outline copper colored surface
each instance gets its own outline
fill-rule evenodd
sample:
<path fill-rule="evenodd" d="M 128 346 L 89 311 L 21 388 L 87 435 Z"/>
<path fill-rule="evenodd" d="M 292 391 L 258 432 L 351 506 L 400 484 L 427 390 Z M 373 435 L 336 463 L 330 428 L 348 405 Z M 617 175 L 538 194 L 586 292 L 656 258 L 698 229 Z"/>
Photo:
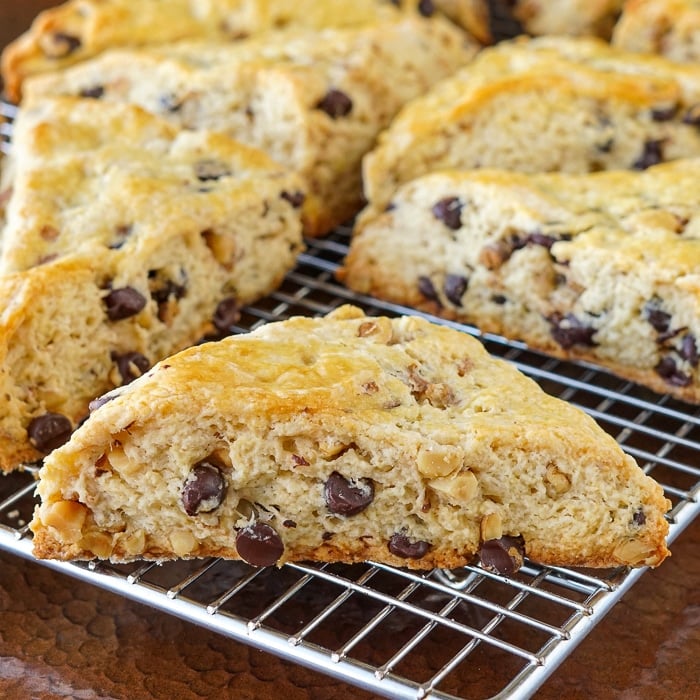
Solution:
<path fill-rule="evenodd" d="M 205 698 L 320 700 L 339 698 L 365 699 L 375 696 L 146 607 L 9 554 L 0 552 L 0 697 L 9 700 L 68 698 L 87 700 L 108 698 L 182 700 Z M 542 700 L 617 698 L 624 700 L 686 700 L 700 696 L 700 525 L 697 521 L 673 544 L 673 556 L 657 570 L 648 572 L 551 677 L 535 696 Z M 1 0 L 0 5 L 0 46 L 21 32 L 39 10 L 54 3 L 36 0 Z"/>

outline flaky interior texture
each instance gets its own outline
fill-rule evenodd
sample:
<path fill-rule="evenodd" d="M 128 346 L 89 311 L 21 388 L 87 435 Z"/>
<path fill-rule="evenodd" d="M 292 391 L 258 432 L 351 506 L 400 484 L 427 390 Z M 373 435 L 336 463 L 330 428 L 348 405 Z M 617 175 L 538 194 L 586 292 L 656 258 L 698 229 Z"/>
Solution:
<path fill-rule="evenodd" d="M 595 566 L 659 564 L 667 554 L 665 512 L 669 506 L 660 488 L 584 413 L 546 394 L 509 364 L 489 357 L 479 342 L 463 333 L 413 317 L 372 318 L 351 307 L 343 307 L 324 319 L 300 318 L 267 325 L 254 332 L 187 350 L 161 363 L 128 386 L 114 391 L 64 446 L 47 457 L 38 486 L 41 500 L 32 523 L 36 556 L 54 558 L 164 559 L 213 555 L 250 560 L 238 550 L 242 532 L 267 524 L 280 548 L 273 561 L 313 560 L 350 562 L 371 559 L 414 568 L 455 567 L 472 561 L 486 542 L 521 537 L 528 556 L 544 563 Z M 193 509 L 187 493 L 202 464 L 212 465 L 223 481 L 220 493 Z M 340 481 L 361 495 L 359 510 L 338 508 L 335 488 Z"/>
<path fill-rule="evenodd" d="M 451 171 L 423 176 L 399 188 L 388 211 L 367 211 L 359 218 L 341 277 L 353 290 L 477 325 L 483 331 L 501 334 L 562 358 L 593 360 L 626 378 L 689 401 L 700 402 L 700 383 L 698 350 L 700 301 L 697 282 L 700 266 L 698 202 L 700 159 L 686 159 L 658 165 L 643 172 L 619 171 L 580 175 L 551 174 L 527 175 L 498 170 Z"/>

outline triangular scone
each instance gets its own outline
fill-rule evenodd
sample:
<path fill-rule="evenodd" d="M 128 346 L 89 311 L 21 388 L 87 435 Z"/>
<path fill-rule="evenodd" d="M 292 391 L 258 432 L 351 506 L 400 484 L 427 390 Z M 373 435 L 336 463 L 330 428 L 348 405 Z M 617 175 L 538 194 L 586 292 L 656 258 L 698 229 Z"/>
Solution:
<path fill-rule="evenodd" d="M 404 104 L 472 59 L 477 47 L 463 32 L 442 18 L 409 17 L 399 22 L 388 22 L 358 29 L 313 31 L 285 30 L 234 43 L 176 43 L 152 48 L 115 50 L 58 73 L 35 77 L 26 84 L 24 103 L 49 94 L 82 95 L 101 101 L 132 102 L 186 129 L 212 129 L 259 147 L 279 162 L 299 172 L 305 180 L 306 198 L 301 208 L 307 235 L 320 235 L 351 218 L 362 205 L 361 159 L 374 145 L 377 136 Z"/>
<path fill-rule="evenodd" d="M 262 327 L 251 333 L 192 348 L 164 361 L 133 383 L 104 397 L 68 443 L 48 456 L 41 471 L 38 489 L 41 499 L 32 523 L 35 555 L 46 558 L 173 559 L 215 555 L 267 566 L 297 560 L 344 561 L 375 560 L 412 568 L 457 567 L 481 554 L 482 562 L 507 574 L 518 567 L 524 553 L 545 564 L 595 566 L 659 564 L 668 553 L 665 545 L 667 501 L 658 485 L 585 413 L 543 393 L 537 385 L 504 361 L 492 359 L 474 337 L 415 317 L 374 318 L 346 305 L 322 319 L 300 317 Z"/>
<path fill-rule="evenodd" d="M 594 38 L 543 37 L 530 40 L 523 38 L 484 49 L 473 62 L 406 106 L 380 138 L 377 146 L 364 160 L 364 184 L 367 200 L 378 210 L 387 205 L 396 187 L 420 175 L 444 169 L 490 167 L 534 173 L 554 171 L 581 173 L 615 169 L 642 169 L 664 161 L 700 155 L 700 66 L 678 64 L 658 56 L 646 56 L 616 49 Z"/>
<path fill-rule="evenodd" d="M 582 175 L 551 174 L 529 175 L 497 170 L 448 171 L 422 176 L 398 188 L 387 211 L 368 210 L 358 218 L 348 256 L 338 276 L 353 290 L 478 326 L 483 331 L 504 335 L 561 358 L 585 360 L 601 364 L 621 376 L 677 398 L 700 403 L 700 216 L 700 159 L 681 159 L 640 172 L 612 171 Z"/>
<path fill-rule="evenodd" d="M 156 117 L 131 106 L 61 98 L 42 102 L 33 127 L 19 132 L 34 143 L 16 161 L 1 263 L 3 271 L 20 270 L 0 277 L 0 469 L 11 469 L 24 460 L 35 461 L 57 444 L 87 414 L 89 400 L 133 378 L 164 357 L 191 344 L 213 329 L 228 333 L 240 307 L 270 293 L 294 265 L 302 246 L 300 215 L 294 200 L 301 195 L 299 179 L 261 153 L 219 134 L 180 131 Z"/>
<path fill-rule="evenodd" d="M 152 45 L 185 39 L 234 40 L 281 26 L 292 24 L 318 29 L 329 26 L 359 26 L 397 15 L 397 8 L 385 0 L 298 0 L 218 0 L 204 3 L 191 0 L 146 0 L 138 3 L 133 0 L 70 0 L 38 14 L 29 30 L 5 48 L 2 55 L 2 75 L 7 93 L 14 101 L 19 101 L 23 80 L 32 75 L 60 70 L 114 47 Z"/>

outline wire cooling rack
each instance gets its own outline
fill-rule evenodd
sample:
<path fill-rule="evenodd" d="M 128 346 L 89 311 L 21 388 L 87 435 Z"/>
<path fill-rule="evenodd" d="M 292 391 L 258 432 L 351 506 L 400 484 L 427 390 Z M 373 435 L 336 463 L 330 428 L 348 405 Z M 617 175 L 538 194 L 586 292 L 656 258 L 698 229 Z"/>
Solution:
<path fill-rule="evenodd" d="M 123 565 L 47 562 L 42 564 L 365 689 L 391 698 L 529 698 L 643 573 L 643 569 L 587 571 L 538 566 L 529 561 L 511 580 L 473 566 L 454 571 L 409 572 L 373 563 L 352 566 L 288 564 L 280 569 L 255 569 L 243 563 L 211 559 L 198 561 Z M 546 391 L 586 410 L 662 485 L 671 501 L 669 541 L 673 541 L 699 513 L 700 465 L 700 409 L 659 396 L 589 365 L 556 361 L 498 337 L 481 335 L 471 327 L 447 324 L 479 337 L 493 355 L 505 358 L 539 382 Z M 411 310 L 356 295 L 334 281 L 334 273 L 347 251 L 350 230 L 342 227 L 326 239 L 308 241 L 308 249 L 277 292 L 244 311 L 237 332 L 246 332 L 263 324 L 296 315 L 321 315 L 344 303 L 353 302 L 372 314 L 400 314 Z M 31 538 L 27 526 L 33 509 L 36 466 L 0 478 L 0 548 L 31 559 Z"/>

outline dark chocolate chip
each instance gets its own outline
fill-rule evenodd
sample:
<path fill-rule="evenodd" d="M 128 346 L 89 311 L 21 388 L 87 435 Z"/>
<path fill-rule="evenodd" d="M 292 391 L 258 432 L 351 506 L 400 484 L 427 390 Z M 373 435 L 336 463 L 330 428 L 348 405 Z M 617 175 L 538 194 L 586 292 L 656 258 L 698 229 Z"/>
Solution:
<path fill-rule="evenodd" d="M 654 368 L 657 374 L 665 380 L 669 385 L 681 387 L 687 386 L 692 383 L 692 377 L 679 370 L 674 359 L 669 356 L 664 356 Z"/>
<path fill-rule="evenodd" d="M 328 478 L 324 487 L 324 497 L 329 511 L 333 513 L 348 516 L 354 515 L 364 510 L 374 500 L 374 486 L 372 481 L 368 479 L 363 479 L 353 482 L 347 479 L 335 470 Z"/>
<path fill-rule="evenodd" d="M 173 92 L 168 94 L 162 95 L 159 99 L 159 103 L 162 110 L 172 113 L 176 112 L 180 110 L 182 106 L 182 102 Z"/>
<path fill-rule="evenodd" d="M 524 553 L 524 544 L 522 538 L 505 536 L 498 539 L 493 539 L 483 542 L 480 548 L 479 555 L 481 566 L 485 569 L 506 576 L 510 576 L 517 572 L 521 567 L 523 563 Z"/>
<path fill-rule="evenodd" d="M 550 250 L 554 243 L 560 240 L 570 240 L 571 236 L 562 236 L 559 238 L 539 232 L 532 232 L 526 236 L 524 241 L 525 245 L 535 245 L 544 247 Z"/>
<path fill-rule="evenodd" d="M 207 460 L 202 460 L 193 466 L 183 485 L 181 493 L 181 500 L 185 511 L 188 515 L 193 516 L 199 513 L 210 512 L 219 507 L 223 501 L 226 491 L 226 483 L 223 475 L 218 466 Z"/>
<path fill-rule="evenodd" d="M 47 454 L 65 443 L 69 439 L 72 432 L 72 426 L 70 421 L 67 417 L 57 413 L 48 412 L 32 419 L 28 426 L 27 431 L 30 443 L 41 453 Z"/>
<path fill-rule="evenodd" d="M 295 454 L 292 454 L 292 463 L 293 461 L 295 467 L 298 466 L 309 466 L 309 463 L 303 456 Z"/>
<path fill-rule="evenodd" d="M 432 213 L 435 218 L 443 222 L 449 228 L 453 230 L 457 230 L 462 226 L 461 217 L 461 213 L 463 206 L 458 197 L 448 197 L 440 200 L 432 207 Z"/>
<path fill-rule="evenodd" d="M 417 7 L 418 11 L 422 16 L 427 17 L 431 17 L 435 12 L 435 6 L 433 0 L 419 0 Z"/>
<path fill-rule="evenodd" d="M 153 287 L 150 292 L 151 296 L 158 305 L 164 304 L 171 298 L 178 300 L 184 296 L 187 288 L 186 281 L 181 283 L 176 282 L 169 278 L 161 278 L 155 283 L 158 285 Z M 184 281 L 188 277 L 183 269 L 181 276 Z M 149 277 L 156 271 L 149 271 Z M 157 279 L 154 275 L 152 279 Z"/>
<path fill-rule="evenodd" d="M 230 176 L 231 172 L 227 165 L 218 160 L 202 160 L 195 164 L 194 168 L 197 179 L 203 181 L 217 180 L 223 177 Z"/>
<path fill-rule="evenodd" d="M 660 122 L 670 121 L 676 116 L 679 110 L 679 105 L 677 104 L 670 105 L 663 107 L 659 107 L 651 109 L 651 117 L 653 121 Z"/>
<path fill-rule="evenodd" d="M 284 550 L 283 542 L 277 532 L 269 524 L 257 522 L 239 531 L 236 537 L 236 547 L 239 555 L 244 561 L 253 566 L 264 567 L 274 565 L 280 558 Z"/>
<path fill-rule="evenodd" d="M 520 21 L 514 16 L 512 0 L 486 0 L 488 15 L 488 21 L 489 31 L 491 38 L 494 43 L 505 40 L 510 39 L 525 33 L 524 28 Z"/>
<path fill-rule="evenodd" d="M 289 192 L 285 190 L 280 195 L 281 198 L 289 202 L 294 208 L 298 208 L 302 206 L 306 198 L 305 194 L 300 191 Z"/>
<path fill-rule="evenodd" d="M 131 234 L 133 230 L 133 225 L 129 224 L 124 224 L 116 227 L 115 229 L 116 239 L 109 246 L 110 249 L 119 249 L 123 246 L 127 239 Z"/>
<path fill-rule="evenodd" d="M 682 337 L 679 353 L 682 359 L 686 360 L 691 366 L 698 367 L 700 360 L 695 335 L 688 333 Z"/>
<path fill-rule="evenodd" d="M 114 321 L 128 318 L 137 314 L 146 306 L 146 298 L 137 290 L 131 287 L 123 287 L 121 288 L 113 289 L 104 299 L 109 319 Z"/>
<path fill-rule="evenodd" d="M 101 85 L 96 85 L 91 87 L 85 88 L 79 92 L 81 97 L 88 98 L 97 99 L 101 98 L 104 94 L 104 87 Z"/>
<path fill-rule="evenodd" d="M 643 170 L 663 162 L 663 152 L 662 148 L 664 141 L 660 139 L 658 140 L 650 140 L 645 142 L 643 148 L 642 152 L 637 160 L 632 164 L 632 168 L 638 170 Z"/>
<path fill-rule="evenodd" d="M 418 279 L 418 291 L 427 299 L 441 304 L 439 297 L 431 279 L 426 276 L 420 276 Z"/>
<path fill-rule="evenodd" d="M 105 394 L 89 402 L 88 409 L 90 413 L 95 411 L 107 403 L 117 398 L 118 394 Z"/>
<path fill-rule="evenodd" d="M 504 305 L 507 301 L 507 297 L 503 295 L 497 294 L 499 295 L 494 295 L 491 297 L 491 301 L 496 304 L 500 305 Z"/>
<path fill-rule="evenodd" d="M 331 88 L 321 100 L 317 103 L 316 107 L 324 112 L 334 119 L 348 115 L 352 111 L 353 105 L 351 98 L 343 92 L 337 89 Z"/>
<path fill-rule="evenodd" d="M 287 528 L 295 528 L 297 527 L 297 523 L 293 520 L 289 519 L 287 519 L 283 521 L 282 525 Z"/>
<path fill-rule="evenodd" d="M 549 321 L 552 327 L 551 334 L 554 340 L 564 349 L 568 349 L 576 345 L 582 345 L 591 347 L 596 345 L 593 339 L 596 329 L 586 325 L 577 318 L 574 314 L 570 313 L 563 315 L 557 313 L 549 317 Z"/>
<path fill-rule="evenodd" d="M 146 372 L 150 367 L 150 361 L 143 355 L 137 352 L 127 352 L 122 354 L 112 351 L 111 358 L 115 364 L 120 374 L 122 381 L 122 386 L 129 383 Z"/>
<path fill-rule="evenodd" d="M 633 523 L 637 526 L 643 526 L 646 522 L 646 516 L 643 510 L 641 508 L 635 512 L 632 519 Z"/>
<path fill-rule="evenodd" d="M 468 287 L 468 279 L 463 276 L 452 274 L 448 274 L 445 279 L 443 289 L 448 300 L 456 306 L 462 306 L 462 298 Z"/>
<path fill-rule="evenodd" d="M 662 302 L 658 297 L 654 297 L 653 299 L 646 303 L 643 309 L 643 316 L 658 333 L 667 333 L 670 327 L 671 315 L 660 308 Z"/>
<path fill-rule="evenodd" d="M 322 534 L 322 539 L 325 543 L 325 541 L 329 541 L 334 535 L 334 533 L 328 531 L 324 531 Z"/>
<path fill-rule="evenodd" d="M 240 312 L 240 308 L 235 297 L 229 297 L 222 300 L 217 306 L 213 316 L 213 323 L 216 329 L 222 333 L 228 334 L 233 332 L 233 326 L 239 321 L 241 316 Z"/>
<path fill-rule="evenodd" d="M 431 544 L 425 541 L 418 540 L 412 542 L 404 533 L 394 533 L 390 539 L 388 545 L 389 551 L 396 556 L 403 558 L 418 559 L 423 557 L 431 548 Z"/>

